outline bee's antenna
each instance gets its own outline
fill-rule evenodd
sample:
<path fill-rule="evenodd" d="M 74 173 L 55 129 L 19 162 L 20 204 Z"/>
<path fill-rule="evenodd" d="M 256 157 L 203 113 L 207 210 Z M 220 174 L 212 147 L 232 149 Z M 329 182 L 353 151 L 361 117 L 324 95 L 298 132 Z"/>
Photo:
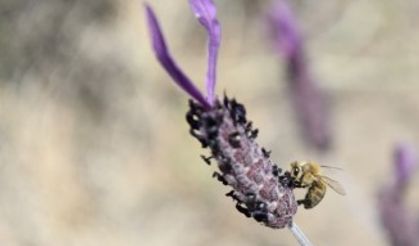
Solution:
<path fill-rule="evenodd" d="M 324 168 L 333 169 L 340 170 L 341 171 L 345 170 L 342 168 L 333 166 L 321 165 L 320 167 Z"/>

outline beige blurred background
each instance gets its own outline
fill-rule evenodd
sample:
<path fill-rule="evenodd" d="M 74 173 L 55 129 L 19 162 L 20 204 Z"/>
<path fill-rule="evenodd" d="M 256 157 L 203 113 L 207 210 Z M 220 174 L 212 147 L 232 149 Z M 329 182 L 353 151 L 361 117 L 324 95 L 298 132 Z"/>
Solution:
<path fill-rule="evenodd" d="M 189 134 L 184 117 L 187 107 L 185 94 L 174 85 L 155 59 L 150 48 L 141 2 L 128 0 L 0 0 L 0 245 L 273 245 L 297 245 L 289 231 L 266 228 L 238 213 L 232 201 L 223 195 L 230 190 L 210 177 L 215 168 L 206 166 L 198 155 L 207 153 Z M 312 210 L 298 210 L 295 220 L 315 245 L 387 245 L 387 238 L 381 227 L 376 208 L 376 194 L 379 187 L 392 181 L 392 149 L 398 141 L 410 142 L 419 148 L 419 3 L 413 0 L 397 1 L 384 0 L 292 1 L 304 32 L 311 65 L 319 84 L 327 92 L 332 112 L 333 147 L 328 152 L 319 152 L 306 144 L 299 131 L 286 88 L 283 63 L 271 49 L 265 32 L 263 15 L 271 3 L 267 0 L 216 0 L 223 29 L 223 37 L 218 70 L 218 93 L 225 91 L 247 105 L 249 117 L 260 128 L 259 143 L 273 151 L 273 159 L 285 168 L 290 161 L 308 159 L 345 168 L 341 180 L 349 192 L 344 198 L 330 192 L 319 206 Z M 152 0 L 151 4 L 158 15 L 173 54 L 186 72 L 202 88 L 206 66 L 205 33 L 194 18 L 186 1 Z M 410 207 L 419 211 L 419 197 L 412 189 L 408 197 Z"/>

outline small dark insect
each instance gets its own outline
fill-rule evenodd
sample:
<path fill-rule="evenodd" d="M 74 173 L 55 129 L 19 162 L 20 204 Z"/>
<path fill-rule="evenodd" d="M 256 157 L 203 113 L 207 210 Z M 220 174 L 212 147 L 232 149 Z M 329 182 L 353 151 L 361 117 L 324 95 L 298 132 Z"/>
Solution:
<path fill-rule="evenodd" d="M 228 140 L 230 144 L 233 148 L 238 148 L 242 147 L 240 145 L 240 141 L 241 137 L 239 133 L 237 132 L 235 132 L 229 135 L 229 140 Z"/>
<path fill-rule="evenodd" d="M 207 157 L 203 155 L 200 155 L 201 157 L 204 161 L 206 163 L 209 165 L 211 164 L 211 159 L 214 157 L 211 156 Z"/>

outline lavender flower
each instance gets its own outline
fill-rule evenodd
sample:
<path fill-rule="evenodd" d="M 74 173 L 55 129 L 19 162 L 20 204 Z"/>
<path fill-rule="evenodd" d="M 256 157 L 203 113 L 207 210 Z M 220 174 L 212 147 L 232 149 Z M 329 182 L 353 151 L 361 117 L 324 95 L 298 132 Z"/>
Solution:
<path fill-rule="evenodd" d="M 400 144 L 396 146 L 394 155 L 395 173 L 395 178 L 391 184 L 385 186 L 380 190 L 378 200 L 378 206 L 383 226 L 385 228 L 393 246 L 411 246 L 418 245 L 419 239 L 419 224 L 413 217 L 411 212 L 407 208 L 404 199 L 404 194 L 413 173 L 413 172 L 417 165 L 417 158 L 411 147 L 405 144 Z"/>
<path fill-rule="evenodd" d="M 282 55 L 287 65 L 287 73 L 289 85 L 297 115 L 304 131 L 304 135 L 308 138 L 308 142 L 320 149 L 326 149 L 329 147 L 331 138 L 328 120 L 329 116 L 324 104 L 324 98 L 313 77 L 306 62 L 303 40 L 299 31 L 298 24 L 288 3 L 287 0 L 277 0 L 271 10 L 268 16 L 268 21 L 269 33 L 276 49 L 278 53 Z"/>
<path fill-rule="evenodd" d="M 207 31 L 209 36 L 208 53 L 208 70 L 206 78 L 206 87 L 207 93 L 206 97 L 200 92 L 179 68 L 170 55 L 155 15 L 152 9 L 146 4 L 146 11 L 149 29 L 152 39 L 153 48 L 158 60 L 176 83 L 191 97 L 189 110 L 186 116 L 187 121 L 190 126 L 190 134 L 198 139 L 204 148 L 209 148 L 211 152 L 211 157 L 202 156 L 206 163 L 211 164 L 212 159 L 216 160 L 220 172 L 215 172 L 213 176 L 225 185 L 230 185 L 234 189 L 226 194 L 236 202 L 236 208 L 247 217 L 251 217 L 269 227 L 274 228 L 282 228 L 288 226 L 296 231 L 292 219 L 297 210 L 297 204 L 292 189 L 291 181 L 289 172 L 284 172 L 271 161 L 268 151 L 258 145 L 255 141 L 259 129 L 254 129 L 251 122 L 247 120 L 245 107 L 234 99 L 225 96 L 221 99 L 215 96 L 216 72 L 217 57 L 221 34 L 221 29 L 216 16 L 216 9 L 212 0 L 189 0 L 193 12 Z"/>

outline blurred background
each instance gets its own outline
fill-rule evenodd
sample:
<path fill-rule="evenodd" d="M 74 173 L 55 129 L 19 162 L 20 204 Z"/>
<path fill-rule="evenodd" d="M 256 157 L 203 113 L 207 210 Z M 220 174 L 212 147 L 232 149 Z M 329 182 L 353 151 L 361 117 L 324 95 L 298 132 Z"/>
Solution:
<path fill-rule="evenodd" d="M 187 108 L 187 97 L 171 80 L 159 65 L 151 50 L 141 3 L 133 0 L 0 0 L 0 245 L 290 245 L 297 244 L 288 230 L 273 230 L 260 225 L 237 212 L 232 201 L 223 195 L 230 190 L 211 177 L 215 167 L 205 165 L 198 155 L 208 153 L 188 133 L 188 126 L 184 118 Z M 326 93 L 330 112 L 331 145 L 329 149 L 320 151 L 308 144 L 300 130 L 288 91 L 283 59 L 272 49 L 266 30 L 265 15 L 272 2 L 267 0 L 215 0 L 223 30 L 222 44 L 219 60 L 217 93 L 225 92 L 247 105 L 248 116 L 260 130 L 258 142 L 272 151 L 273 160 L 285 169 L 292 160 L 316 160 L 326 165 L 343 167 L 344 171 L 340 179 L 349 194 L 344 198 L 330 191 L 319 206 L 312 210 L 299 209 L 295 220 L 315 245 L 388 245 L 387 237 L 381 225 L 377 210 L 377 193 L 380 188 L 393 181 L 393 149 L 397 142 L 409 142 L 419 149 L 419 15 L 419 3 L 413 0 L 397 1 L 342 0 L 336 1 L 291 1 L 304 36 L 308 62 L 320 88 Z M 206 67 L 206 34 L 192 14 L 186 1 L 152 0 L 151 4 L 158 16 L 173 55 L 187 74 L 202 88 Z M 408 206 L 417 213 L 419 209 L 419 196 L 411 188 L 407 194 Z M 419 185 L 416 176 L 411 187 Z"/>

